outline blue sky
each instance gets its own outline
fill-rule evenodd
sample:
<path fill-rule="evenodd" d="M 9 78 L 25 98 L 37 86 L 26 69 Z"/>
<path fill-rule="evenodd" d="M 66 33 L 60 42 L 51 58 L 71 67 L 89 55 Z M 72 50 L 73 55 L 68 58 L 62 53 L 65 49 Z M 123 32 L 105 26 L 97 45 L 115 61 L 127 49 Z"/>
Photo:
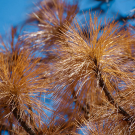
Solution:
<path fill-rule="evenodd" d="M 0 0 L 0 34 L 2 34 L 2 35 L 7 32 L 10 31 L 10 27 L 13 26 L 15 26 L 19 24 L 22 24 L 28 16 L 28 12 L 29 14 L 32 10 L 34 6 L 34 3 L 39 0 Z M 106 0 L 106 3 L 102 5 L 102 9 L 108 9 L 107 14 L 104 15 L 108 18 L 116 17 L 116 14 L 119 13 L 126 16 L 131 15 L 135 12 L 132 11 L 135 9 L 135 0 L 116 0 L 112 1 L 112 0 Z M 99 4 L 100 4 L 101 1 L 97 0 L 77 0 L 80 1 L 80 9 L 85 11 L 85 9 L 91 9 L 95 6 Z M 107 1 L 108 1 L 110 2 L 108 3 Z"/>
<path fill-rule="evenodd" d="M 0 0 L 0 34 L 3 34 L 9 31 L 11 26 L 15 26 L 19 24 L 22 24 L 28 16 L 28 12 L 29 14 L 32 10 L 32 6 L 33 8 L 34 2 L 36 0 Z"/>

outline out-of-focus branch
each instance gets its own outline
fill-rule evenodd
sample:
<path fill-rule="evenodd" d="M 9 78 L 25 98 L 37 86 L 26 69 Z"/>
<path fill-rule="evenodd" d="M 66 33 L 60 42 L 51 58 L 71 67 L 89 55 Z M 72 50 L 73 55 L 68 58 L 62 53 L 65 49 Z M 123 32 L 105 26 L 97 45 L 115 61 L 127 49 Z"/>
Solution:
<path fill-rule="evenodd" d="M 10 127 L 5 124 L 0 123 L 0 135 L 1 135 L 1 131 L 8 131 L 8 133 L 10 129 L 8 128 Z"/>
<path fill-rule="evenodd" d="M 89 112 L 90 106 L 88 104 L 86 105 L 85 106 L 78 102 L 78 101 L 75 90 L 74 90 L 72 94 L 74 99 L 75 104 L 77 104 L 81 110 L 82 111 L 85 113 L 85 118 L 89 118 Z"/>

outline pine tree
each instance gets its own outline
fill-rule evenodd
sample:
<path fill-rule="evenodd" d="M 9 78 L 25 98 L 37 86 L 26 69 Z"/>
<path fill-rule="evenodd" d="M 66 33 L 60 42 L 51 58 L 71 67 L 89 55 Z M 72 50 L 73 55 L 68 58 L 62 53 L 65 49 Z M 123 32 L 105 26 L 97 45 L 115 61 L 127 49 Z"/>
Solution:
<path fill-rule="evenodd" d="M 32 23 L 36 24 L 37 31 L 27 33 L 16 38 L 17 28 L 11 28 L 11 38 L 6 40 L 1 37 L 0 58 L 0 131 L 4 130 L 9 132 L 9 134 L 14 135 L 28 134 L 33 135 L 72 135 L 79 135 L 80 129 L 84 134 L 91 135 L 134 135 L 135 133 L 135 79 L 135 53 L 134 27 L 132 26 L 128 27 L 120 26 L 119 22 L 114 20 L 104 20 L 106 26 L 102 27 L 101 22 L 99 22 L 98 16 L 95 12 L 94 19 L 90 14 L 90 20 L 85 22 L 88 29 L 85 29 L 80 23 L 76 16 L 79 10 L 77 2 L 68 4 L 66 1 L 60 0 L 45 1 L 45 0 L 38 5 L 38 10 L 33 12 L 25 24 Z"/>

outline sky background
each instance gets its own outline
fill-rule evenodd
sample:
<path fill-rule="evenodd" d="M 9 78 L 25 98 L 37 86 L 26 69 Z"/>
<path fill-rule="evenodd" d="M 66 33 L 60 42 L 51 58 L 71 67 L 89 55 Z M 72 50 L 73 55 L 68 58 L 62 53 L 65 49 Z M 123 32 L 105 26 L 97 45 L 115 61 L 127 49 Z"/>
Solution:
<path fill-rule="evenodd" d="M 20 26 L 23 23 L 28 16 L 28 12 L 29 14 L 32 10 L 34 6 L 34 4 L 36 0 L 0 0 L 0 33 L 3 34 L 9 31 L 10 31 L 11 26 L 15 26 L 19 24 Z"/>
<path fill-rule="evenodd" d="M 12 26 L 21 25 L 25 20 L 28 16 L 29 13 L 32 12 L 33 9 L 37 0 L 0 0 L 0 34 L 2 34 L 2 35 L 7 32 L 10 31 L 10 27 Z M 106 16 L 108 18 L 116 17 L 116 16 L 118 13 L 124 16 L 128 16 L 132 15 L 135 11 L 132 10 L 135 10 L 135 0 L 76 0 L 79 1 L 80 11 L 79 13 L 81 13 L 83 9 L 84 13 L 86 9 L 87 12 L 88 10 L 93 8 L 99 4 L 103 1 L 107 1 L 105 3 L 101 5 L 101 10 L 106 10 L 107 8 L 107 12 L 103 15 Z M 100 12 L 100 10 L 96 11 L 99 12 Z M 100 17 L 104 18 L 103 16 Z"/>
<path fill-rule="evenodd" d="M 37 0 L 0 0 L 0 35 L 2 35 L 2 36 L 10 31 L 11 26 L 22 25 L 28 17 L 28 14 L 31 13 L 34 7 Z M 135 12 L 135 0 L 106 0 L 107 1 L 105 3 L 101 5 L 101 9 L 96 12 L 98 13 L 102 10 L 106 10 L 107 12 L 100 16 L 104 21 L 104 17 L 109 18 L 117 18 L 116 15 L 118 16 L 118 14 L 119 14 L 123 16 L 132 16 Z M 78 0 L 80 9 L 78 16 L 81 18 L 80 14 L 81 15 L 83 15 L 82 9 L 85 13 L 85 11 L 89 11 L 89 9 L 91 10 L 98 5 L 101 4 L 101 1 L 105 1 L 105 0 Z M 135 24 L 135 23 L 133 20 L 129 22 L 134 24 Z M 5 134 L 3 131 L 3 135 L 7 135 L 5 131 Z"/>

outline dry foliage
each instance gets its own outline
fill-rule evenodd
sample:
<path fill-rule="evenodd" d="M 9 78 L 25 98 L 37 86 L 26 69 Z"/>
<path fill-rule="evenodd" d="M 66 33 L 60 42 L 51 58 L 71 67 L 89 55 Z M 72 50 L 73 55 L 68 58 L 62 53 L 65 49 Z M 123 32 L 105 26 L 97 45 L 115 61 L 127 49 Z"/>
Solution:
<path fill-rule="evenodd" d="M 44 1 L 38 4 L 38 10 L 32 13 L 26 23 L 32 23 L 36 22 L 36 26 L 39 30 L 15 38 L 17 28 L 11 28 L 11 38 L 8 42 L 1 38 L 0 57 L 0 131 L 7 130 L 10 134 L 51 135 L 80 135 L 80 130 L 87 135 L 135 135 L 135 50 L 134 27 L 125 28 L 117 22 L 109 20 L 104 20 L 105 24 L 105 28 L 101 28 L 101 23 L 98 19 L 98 15 L 95 14 L 93 19 L 90 13 L 90 20 L 86 22 L 88 30 L 84 30 L 79 21 L 75 17 L 78 11 L 78 6 L 76 3 L 68 4 L 65 1 L 59 0 Z M 50 104 L 45 103 L 47 98 L 50 98 Z"/>

